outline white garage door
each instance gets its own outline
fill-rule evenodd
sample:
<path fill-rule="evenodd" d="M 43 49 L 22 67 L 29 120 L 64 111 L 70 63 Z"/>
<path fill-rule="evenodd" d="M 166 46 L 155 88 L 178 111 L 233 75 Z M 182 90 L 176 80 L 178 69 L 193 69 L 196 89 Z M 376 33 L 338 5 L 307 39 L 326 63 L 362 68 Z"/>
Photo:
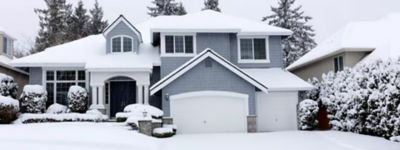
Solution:
<path fill-rule="evenodd" d="M 256 106 L 257 116 L 257 131 L 270 131 L 291 130 L 297 130 L 297 110 L 298 96 L 297 92 L 272 92 L 268 93 L 260 92 L 256 92 L 256 100 L 257 108 Z"/>
<path fill-rule="evenodd" d="M 178 133 L 204 133 L 227 132 L 247 132 L 248 97 L 247 95 L 228 92 L 206 91 L 200 92 L 193 92 L 170 96 L 170 102 L 171 116 L 173 119 L 174 124 L 178 125 Z"/>

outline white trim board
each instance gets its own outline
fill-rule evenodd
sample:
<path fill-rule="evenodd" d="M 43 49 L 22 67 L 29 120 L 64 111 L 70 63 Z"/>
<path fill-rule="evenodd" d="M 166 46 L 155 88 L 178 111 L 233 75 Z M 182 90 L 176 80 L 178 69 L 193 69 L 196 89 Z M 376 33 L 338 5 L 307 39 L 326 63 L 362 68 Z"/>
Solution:
<path fill-rule="evenodd" d="M 250 83 L 261 90 L 262 91 L 268 93 L 268 88 L 247 74 L 239 68 L 209 48 L 207 48 L 202 52 L 195 57 L 185 63 L 170 73 L 165 77 L 153 85 L 150 89 L 150 95 L 154 94 L 182 75 L 201 62 L 207 58 L 211 58 L 237 75 Z"/>

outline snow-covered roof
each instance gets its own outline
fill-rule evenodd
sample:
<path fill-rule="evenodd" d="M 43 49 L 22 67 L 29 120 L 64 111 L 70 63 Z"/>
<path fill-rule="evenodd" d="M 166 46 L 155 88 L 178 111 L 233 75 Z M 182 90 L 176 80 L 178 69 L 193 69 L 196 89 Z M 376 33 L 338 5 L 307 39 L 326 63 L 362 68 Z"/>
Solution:
<path fill-rule="evenodd" d="M 184 64 L 177 68 L 159 81 L 152 86 L 150 88 L 150 94 L 152 95 L 154 94 L 172 82 L 179 77 L 184 74 L 192 68 L 194 67 L 207 58 L 210 58 L 217 62 L 233 73 L 237 75 L 249 83 L 260 89 L 262 91 L 267 93 L 269 91 L 268 90 L 267 86 L 266 86 L 247 74 L 238 67 L 233 64 L 215 52 L 211 49 L 208 48 L 203 51 L 194 57 L 184 63 Z"/>
<path fill-rule="evenodd" d="M 93 70 L 110 69 L 151 69 L 153 65 L 159 65 L 160 63 L 158 53 L 158 49 L 150 45 L 142 44 L 141 43 L 140 48 L 148 50 L 149 51 L 144 51 L 139 55 L 132 53 L 110 54 L 106 54 L 106 41 L 105 37 L 101 34 L 97 35 L 94 35 L 60 45 L 48 48 L 42 52 L 18 59 L 13 60 L 11 63 L 14 66 L 28 67 L 47 66 L 51 67 L 58 66 L 56 67 L 64 66 L 85 67 L 85 69 Z"/>
<path fill-rule="evenodd" d="M 8 69 L 13 70 L 20 73 L 27 75 L 29 74 L 27 73 L 26 72 L 19 69 L 12 67 L 9 63 L 14 59 L 10 59 L 10 58 L 3 55 L 0 55 L 0 66 L 4 67 Z"/>
<path fill-rule="evenodd" d="M 313 86 L 291 73 L 280 68 L 272 68 L 268 69 L 241 69 L 245 72 L 252 77 L 266 86 L 267 86 L 269 91 L 289 91 L 306 90 L 310 90 L 314 88 Z"/>
<path fill-rule="evenodd" d="M 222 13 L 211 10 L 206 10 L 198 12 L 181 16 L 160 16 L 149 20 L 143 23 L 150 28 L 152 32 L 210 32 L 227 32 L 243 34 L 260 35 L 288 35 L 292 34 L 292 31 L 278 27 L 273 26 L 269 25 L 265 22 L 249 20 L 247 19 L 236 17 Z"/>
<path fill-rule="evenodd" d="M 2 27 L 0 25 L 0 34 L 5 35 L 9 38 L 14 39 L 12 40 L 16 40 L 13 35 L 12 36 L 9 32 L 5 32 L 7 31 Z"/>
<path fill-rule="evenodd" d="M 369 55 L 367 56 L 361 61 L 364 62 L 377 59 L 381 59 L 396 58 L 400 56 L 400 38 L 397 37 L 400 35 L 399 25 L 400 27 L 400 13 L 395 14 L 391 14 L 381 19 L 374 21 L 353 22 L 348 24 L 312 50 L 289 66 L 285 69 L 292 70 L 336 54 L 347 51 L 374 51 Z"/>

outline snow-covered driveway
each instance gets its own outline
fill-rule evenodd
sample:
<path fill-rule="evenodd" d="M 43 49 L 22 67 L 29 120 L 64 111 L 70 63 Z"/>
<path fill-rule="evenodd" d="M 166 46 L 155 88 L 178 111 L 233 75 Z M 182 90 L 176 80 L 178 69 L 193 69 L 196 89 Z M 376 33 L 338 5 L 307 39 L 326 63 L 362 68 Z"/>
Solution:
<path fill-rule="evenodd" d="M 388 141 L 384 139 L 356 134 L 330 131 L 326 132 L 307 132 L 295 131 L 247 134 L 231 133 L 233 134 L 204 134 L 178 135 L 172 138 L 164 139 L 158 139 L 142 135 L 130 130 L 122 124 L 114 123 L 44 123 L 42 124 L 12 125 L 0 125 L 0 145 L 1 149 L 21 150 L 31 149 L 52 150 L 56 149 L 59 150 L 112 150 L 116 149 L 121 150 L 135 149 L 142 150 L 215 150 L 227 149 L 234 150 L 242 150 L 246 149 L 253 150 L 269 149 L 278 150 L 318 150 L 322 149 L 331 150 L 400 150 L 400 144 Z"/>

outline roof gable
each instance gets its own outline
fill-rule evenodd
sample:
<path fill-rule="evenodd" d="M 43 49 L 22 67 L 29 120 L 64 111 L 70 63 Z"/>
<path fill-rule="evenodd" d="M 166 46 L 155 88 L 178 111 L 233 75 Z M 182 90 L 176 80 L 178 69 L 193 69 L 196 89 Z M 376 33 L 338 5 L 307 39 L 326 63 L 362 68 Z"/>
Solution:
<path fill-rule="evenodd" d="M 103 31 L 103 34 L 106 35 L 120 23 L 122 22 L 126 24 L 135 34 L 137 34 L 141 43 L 143 42 L 141 32 L 134 26 L 122 15 L 120 15 L 116 20 Z"/>
<path fill-rule="evenodd" d="M 253 78 L 247 74 L 239 68 L 212 50 L 208 48 L 199 54 L 195 57 L 185 63 L 178 68 L 173 71 L 165 77 L 159 81 L 150 88 L 150 94 L 152 95 L 154 94 L 172 82 L 179 77 L 184 74 L 192 68 L 194 67 L 207 58 L 210 58 L 214 60 L 229 70 L 245 80 L 256 87 L 265 92 L 268 92 L 268 88 L 264 85 Z"/>

